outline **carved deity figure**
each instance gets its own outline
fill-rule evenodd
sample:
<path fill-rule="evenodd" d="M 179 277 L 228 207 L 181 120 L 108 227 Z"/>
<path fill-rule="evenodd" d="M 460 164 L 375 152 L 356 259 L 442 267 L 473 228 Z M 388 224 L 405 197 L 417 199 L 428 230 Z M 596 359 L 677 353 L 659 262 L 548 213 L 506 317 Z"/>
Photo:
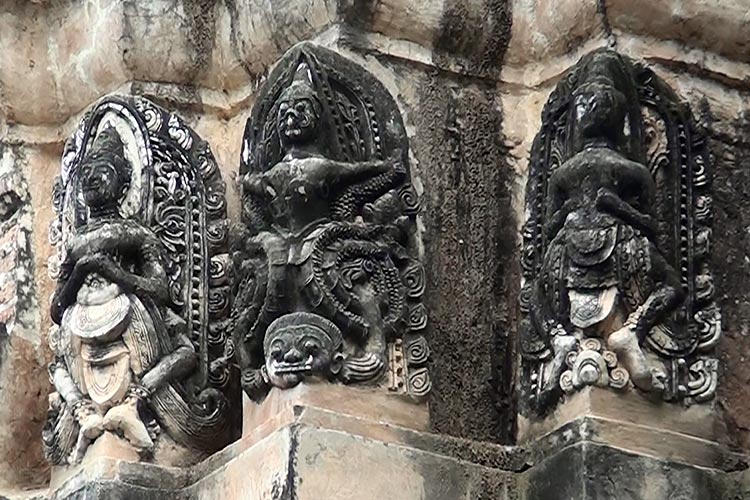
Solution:
<path fill-rule="evenodd" d="M 364 97 L 344 80 L 332 80 L 321 59 L 340 57 L 306 44 L 293 50 L 280 64 L 262 94 L 246 130 L 242 168 L 243 208 L 247 233 L 237 254 L 237 268 L 245 271 L 234 305 L 235 330 L 245 390 L 257 399 L 272 385 L 285 388 L 315 376 L 347 383 L 363 382 L 380 383 L 389 370 L 388 343 L 400 339 L 415 340 L 424 325 L 408 324 L 409 313 L 423 316 L 419 290 L 409 283 L 416 277 L 422 283 L 422 269 L 414 254 L 414 217 L 404 199 L 412 200 L 405 163 L 403 128 L 394 108 L 388 110 L 391 130 L 385 133 L 379 128 L 380 111 L 363 105 Z M 426 372 L 417 364 L 412 371 L 414 395 L 424 394 Z M 283 328 L 283 336 L 276 330 L 287 323 L 298 326 Z M 350 63 L 360 74 L 364 71 Z"/>
<path fill-rule="evenodd" d="M 180 445 L 209 452 L 228 442 L 232 432 L 218 426 L 229 426 L 227 397 L 217 387 L 183 384 L 200 371 L 202 342 L 192 343 L 188 324 L 175 296 L 184 292 L 175 288 L 175 274 L 183 271 L 168 255 L 168 241 L 157 222 L 153 228 L 146 222 L 152 209 L 158 222 L 162 209 L 179 218 L 180 208 L 164 191 L 141 197 L 144 180 L 174 190 L 180 189 L 177 178 L 159 179 L 159 169 L 149 169 L 154 156 L 171 152 L 168 146 L 145 151 L 149 130 L 133 118 L 160 120 L 166 113 L 144 100 L 128 101 L 110 97 L 85 118 L 77 138 L 70 144 L 69 165 L 60 182 L 56 203 L 61 216 L 52 229 L 60 250 L 58 285 L 52 301 L 51 317 L 59 326 L 51 340 L 57 356 L 49 371 L 56 391 L 50 398 L 50 415 L 44 437 L 48 456 L 54 464 L 78 463 L 91 443 L 106 431 L 120 436 L 145 457 L 153 456 L 158 439 L 170 439 Z M 173 133 L 193 140 L 186 128 L 173 118 Z M 194 203 L 194 217 L 201 218 L 200 203 Z M 136 203 L 148 199 L 155 206 L 137 207 Z M 205 251 L 197 241 L 194 255 Z M 175 173 L 179 171 L 177 160 L 169 168 Z M 187 387 L 195 388 L 195 394 L 186 394 Z M 167 437 L 158 436 L 163 428 Z M 139 164 L 136 173 L 131 163 Z"/>
<path fill-rule="evenodd" d="M 667 209 L 694 217 L 697 199 L 674 198 L 672 193 L 659 194 L 667 182 L 694 183 L 692 172 L 681 179 L 673 177 L 668 160 L 656 166 L 662 169 L 654 171 L 646 161 L 641 103 L 633 67 L 612 51 L 598 51 L 588 57 L 561 83 L 545 109 L 545 126 L 535 143 L 532 159 L 534 169 L 526 195 L 530 218 L 525 229 L 526 281 L 521 303 L 527 315 L 522 324 L 522 338 L 526 367 L 526 389 L 532 406 L 544 411 L 561 391 L 573 391 L 588 384 L 624 388 L 629 382 L 642 391 L 661 394 L 669 400 L 688 390 L 673 362 L 707 350 L 716 335 L 718 312 L 711 304 L 711 332 L 701 338 L 698 326 L 687 324 L 685 304 L 697 305 L 683 283 L 696 278 L 678 274 L 675 261 L 667 258 L 663 250 L 677 250 L 687 242 L 660 237 L 666 223 L 655 214 L 667 215 Z M 696 253 L 686 256 L 696 264 L 704 258 Z M 695 324 L 704 320 L 706 315 L 696 315 Z M 675 147 L 665 138 L 663 148 Z"/>

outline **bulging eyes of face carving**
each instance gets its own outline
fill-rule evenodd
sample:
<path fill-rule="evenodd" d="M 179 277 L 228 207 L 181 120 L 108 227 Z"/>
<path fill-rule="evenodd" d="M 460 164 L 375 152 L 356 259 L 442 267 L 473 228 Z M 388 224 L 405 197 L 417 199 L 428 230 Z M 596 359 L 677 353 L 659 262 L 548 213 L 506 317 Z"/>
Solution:
<path fill-rule="evenodd" d="M 315 127 L 317 118 L 313 104 L 309 99 L 297 99 L 291 102 L 286 101 L 281 103 L 279 107 L 278 120 L 279 130 L 284 138 L 290 141 L 297 142 L 304 140 L 310 137 Z"/>
<path fill-rule="evenodd" d="M 96 161 L 86 167 L 83 172 L 81 188 L 84 200 L 86 204 L 93 207 L 97 207 L 109 204 L 117 201 L 122 193 L 122 185 L 116 169 L 110 162 L 104 161 Z"/>
<path fill-rule="evenodd" d="M 303 346 L 304 352 L 309 354 L 313 354 L 317 351 L 318 347 L 317 343 L 312 339 L 306 339 L 304 342 Z"/>

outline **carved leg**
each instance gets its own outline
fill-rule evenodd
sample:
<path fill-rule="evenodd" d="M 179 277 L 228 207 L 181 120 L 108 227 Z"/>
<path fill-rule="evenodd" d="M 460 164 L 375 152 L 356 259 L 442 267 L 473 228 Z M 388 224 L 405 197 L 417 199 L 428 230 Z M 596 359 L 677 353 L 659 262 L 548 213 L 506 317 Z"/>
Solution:
<path fill-rule="evenodd" d="M 159 362 L 141 378 L 141 384 L 148 394 L 152 394 L 161 387 L 172 380 L 186 376 L 194 370 L 198 362 L 197 357 L 187 338 L 181 335 L 179 339 L 181 345 L 175 351 L 159 360 Z"/>
<path fill-rule="evenodd" d="M 612 333 L 607 340 L 609 348 L 616 353 L 618 359 L 626 369 L 630 375 L 631 379 L 636 387 L 647 392 L 654 390 L 663 390 L 664 386 L 663 382 L 664 374 L 651 368 L 640 345 L 636 329 L 629 320 L 622 328 Z"/>
<path fill-rule="evenodd" d="M 664 381 L 666 377 L 662 371 L 651 367 L 648 362 L 642 349 L 641 344 L 652 328 L 657 324 L 665 320 L 668 316 L 683 300 L 683 294 L 678 277 L 653 244 L 649 243 L 649 250 L 651 266 L 648 273 L 656 286 L 643 304 L 629 316 L 624 326 L 619 330 L 611 334 L 608 339 L 608 345 L 617 355 L 629 372 L 634 384 L 644 391 L 659 390 L 664 390 Z"/>
<path fill-rule="evenodd" d="M 178 342 L 182 343 L 175 351 L 164 357 L 150 370 L 141 379 L 141 385 L 130 390 L 123 403 L 110 409 L 105 415 L 103 424 L 105 429 L 114 432 L 121 432 L 126 439 L 137 448 L 148 450 L 154 446 L 154 442 L 146 425 L 140 417 L 138 409 L 140 403 L 145 401 L 147 397 L 172 380 L 189 374 L 194 368 L 197 362 L 196 355 L 192 348 L 185 345 L 190 342 L 183 336 L 178 336 Z"/>
<path fill-rule="evenodd" d="M 635 327 L 639 341 L 643 341 L 653 327 L 667 318 L 684 299 L 684 295 L 678 275 L 665 260 L 653 244 L 649 243 L 649 251 L 651 264 L 650 277 L 655 285 L 654 289 L 637 313 Z"/>
<path fill-rule="evenodd" d="M 559 384 L 559 379 L 566 367 L 566 358 L 569 353 L 574 350 L 578 343 L 577 339 L 572 335 L 565 334 L 553 336 L 551 341 L 554 353 L 554 357 L 549 364 L 549 376 L 545 382 L 545 387 L 556 386 Z"/>
<path fill-rule="evenodd" d="M 81 399 L 74 407 L 74 415 L 79 424 L 79 431 L 75 447 L 68 460 L 71 464 L 79 463 L 83 458 L 87 449 L 104 431 L 103 419 L 90 401 Z"/>
<path fill-rule="evenodd" d="M 79 432 L 75 447 L 68 460 L 72 464 L 80 462 L 90 444 L 103 433 L 103 420 L 92 402 L 82 394 L 67 370 L 60 361 L 50 366 L 51 379 L 55 388 L 62 399 L 68 404 L 72 406 L 74 416 L 79 425 Z"/>
<path fill-rule="evenodd" d="M 105 415 L 103 424 L 105 429 L 112 432 L 118 432 L 122 433 L 123 437 L 138 449 L 147 450 L 153 448 L 154 444 L 148 429 L 142 419 L 140 418 L 138 406 L 142 398 L 131 391 L 125 399 L 123 403 L 110 409 Z"/>
<path fill-rule="evenodd" d="M 83 433 L 79 433 L 76 443 L 72 453 L 68 458 L 68 464 L 77 464 L 81 462 L 88 448 L 93 441 L 85 436 Z"/>
<path fill-rule="evenodd" d="M 52 383 L 64 401 L 71 405 L 75 405 L 84 400 L 84 397 L 77 386 L 75 382 L 67 370 L 62 362 L 59 361 L 52 364 L 49 369 Z"/>

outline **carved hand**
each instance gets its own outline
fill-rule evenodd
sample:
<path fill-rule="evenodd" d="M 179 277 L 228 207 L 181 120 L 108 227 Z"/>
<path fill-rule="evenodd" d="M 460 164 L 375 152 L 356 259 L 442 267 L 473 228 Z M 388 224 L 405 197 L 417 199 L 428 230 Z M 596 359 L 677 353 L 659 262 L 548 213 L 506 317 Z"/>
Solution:
<path fill-rule="evenodd" d="M 270 184 L 265 173 L 248 173 L 243 178 L 242 183 L 243 187 L 247 192 L 261 196 L 268 196 Z"/>
<path fill-rule="evenodd" d="M 614 193 L 607 189 L 602 187 L 597 191 L 596 204 L 598 209 L 605 211 L 638 228 L 644 231 L 649 235 L 655 234 L 657 230 L 657 224 L 653 217 L 647 214 L 642 213 L 637 209 Z"/>
<path fill-rule="evenodd" d="M 103 260 L 104 258 L 103 254 L 97 253 L 89 253 L 78 259 L 75 265 L 75 272 L 89 272 L 98 268 L 103 264 Z"/>
<path fill-rule="evenodd" d="M 74 411 L 76 421 L 79 423 L 81 435 L 90 440 L 94 440 L 103 433 L 103 420 L 102 416 L 98 414 L 91 403 L 87 401 L 81 403 Z"/>
<path fill-rule="evenodd" d="M 75 273 L 82 276 L 95 272 L 102 274 L 102 276 L 112 281 L 116 281 L 122 270 L 109 256 L 101 253 L 84 255 L 75 265 Z"/>

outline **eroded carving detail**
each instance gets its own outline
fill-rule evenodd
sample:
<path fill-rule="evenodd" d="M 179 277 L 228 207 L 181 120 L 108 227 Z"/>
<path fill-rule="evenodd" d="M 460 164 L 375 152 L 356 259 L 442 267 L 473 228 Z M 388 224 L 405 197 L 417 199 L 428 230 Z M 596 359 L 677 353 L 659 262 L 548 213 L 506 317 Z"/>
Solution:
<path fill-rule="evenodd" d="M 208 145 L 178 118 L 142 98 L 106 97 L 87 113 L 64 152 L 62 171 L 56 185 L 53 202 L 59 218 L 52 223 L 51 233 L 57 249 L 50 266 L 59 280 L 50 311 L 56 326 L 49 338 L 56 357 L 49 370 L 54 387 L 44 439 L 47 456 L 53 464 L 78 463 L 90 444 L 104 432 L 113 432 L 126 440 L 148 459 L 164 441 L 207 454 L 224 446 L 235 437 L 230 401 L 233 386 L 227 365 L 215 362 L 225 351 L 228 308 L 213 305 L 228 302 L 229 285 L 221 278 L 227 274 L 227 239 L 209 238 L 211 227 L 225 227 L 224 187 Z"/>
<path fill-rule="evenodd" d="M 628 379 L 640 390 L 688 403 L 712 398 L 716 384 L 716 360 L 710 356 L 720 334 L 720 314 L 714 302 L 712 280 L 707 261 L 710 232 L 710 193 L 705 140 L 693 121 L 690 111 L 652 71 L 609 50 L 599 50 L 583 58 L 560 82 L 544 107 L 542 127 L 534 142 L 526 198 L 527 220 L 524 229 L 522 308 L 524 315 L 521 331 L 526 408 L 543 413 L 553 406 L 562 393 L 592 384 L 625 387 Z"/>
<path fill-rule="evenodd" d="M 363 69 L 333 52 L 305 43 L 292 49 L 279 63 L 261 91 L 245 131 L 241 167 L 244 236 L 238 239 L 235 265 L 240 275 L 233 311 L 236 344 L 246 392 L 256 399 L 263 397 L 270 385 L 285 387 L 297 384 L 306 376 L 317 375 L 347 383 L 386 383 L 386 374 L 398 371 L 402 383 L 390 384 L 391 389 L 420 397 L 429 392 L 429 376 L 424 368 L 429 352 L 423 335 L 428 319 L 421 299 L 425 285 L 424 271 L 418 258 L 416 226 L 417 198 L 410 183 L 406 134 L 397 107 L 385 88 Z M 406 354 L 398 361 L 391 355 L 402 342 Z"/>

